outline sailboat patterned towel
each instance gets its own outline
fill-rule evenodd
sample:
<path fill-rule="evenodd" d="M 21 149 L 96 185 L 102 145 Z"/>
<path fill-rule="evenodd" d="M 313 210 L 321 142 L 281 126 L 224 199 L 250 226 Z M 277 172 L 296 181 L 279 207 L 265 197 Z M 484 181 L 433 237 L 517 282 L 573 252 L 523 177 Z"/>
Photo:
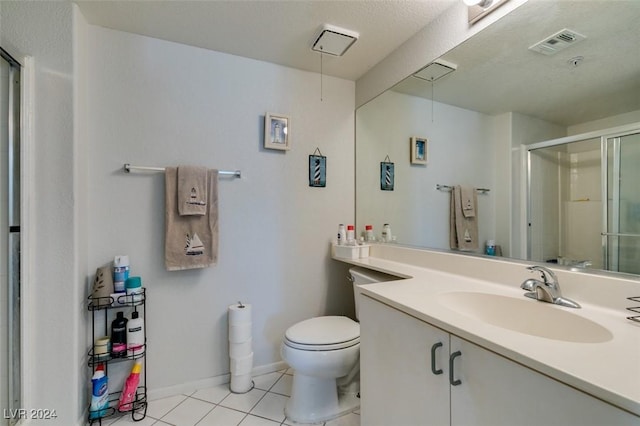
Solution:
<path fill-rule="evenodd" d="M 466 188 L 456 185 L 451 192 L 450 205 L 450 248 L 465 251 L 473 251 L 479 249 L 478 238 L 477 196 L 475 188 Z M 465 209 L 470 213 L 467 217 L 464 213 Z"/>
<path fill-rule="evenodd" d="M 178 172 L 176 167 L 166 167 L 165 172 L 165 266 L 168 271 L 203 268 L 217 264 L 218 248 L 218 198 L 217 194 L 218 170 L 208 170 L 206 182 L 208 189 L 205 215 L 194 215 L 180 216 L 178 206 Z"/>
<path fill-rule="evenodd" d="M 180 165 L 177 172 L 178 176 L 178 211 L 181 216 L 190 215 L 205 215 L 207 212 L 207 200 L 208 196 L 207 185 L 207 168 L 196 166 L 188 166 Z"/>

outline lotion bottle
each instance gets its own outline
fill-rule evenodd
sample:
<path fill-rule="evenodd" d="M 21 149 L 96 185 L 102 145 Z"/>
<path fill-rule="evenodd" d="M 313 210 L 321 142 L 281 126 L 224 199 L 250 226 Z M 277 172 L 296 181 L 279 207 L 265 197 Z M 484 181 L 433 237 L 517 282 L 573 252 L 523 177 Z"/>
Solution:
<path fill-rule="evenodd" d="M 144 352 L 145 337 L 144 324 L 144 320 L 139 317 L 139 312 L 135 311 L 132 314 L 132 318 L 128 321 L 126 337 L 128 353 L 129 356 L 138 355 Z"/>

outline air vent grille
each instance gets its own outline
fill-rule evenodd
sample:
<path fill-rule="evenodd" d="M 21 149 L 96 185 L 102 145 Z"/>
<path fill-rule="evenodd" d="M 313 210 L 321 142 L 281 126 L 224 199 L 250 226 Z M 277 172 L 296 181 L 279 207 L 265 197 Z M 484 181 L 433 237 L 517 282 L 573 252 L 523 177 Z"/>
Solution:
<path fill-rule="evenodd" d="M 529 47 L 530 50 L 547 55 L 552 55 L 573 45 L 587 37 L 569 29 L 564 29 Z"/>

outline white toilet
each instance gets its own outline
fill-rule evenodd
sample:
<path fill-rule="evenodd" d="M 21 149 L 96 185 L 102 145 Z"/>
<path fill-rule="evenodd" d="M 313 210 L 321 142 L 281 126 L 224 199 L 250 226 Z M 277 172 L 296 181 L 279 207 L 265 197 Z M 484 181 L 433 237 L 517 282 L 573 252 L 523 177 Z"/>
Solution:
<path fill-rule="evenodd" d="M 355 410 L 359 407 L 359 365 L 360 327 L 358 323 L 345 316 L 323 316 L 302 321 L 292 326 L 286 331 L 281 348 L 281 356 L 294 371 L 291 395 L 285 407 L 285 413 L 288 419 L 298 423 L 317 423 L 329 420 Z M 356 318 L 358 314 L 358 286 L 371 283 L 397 279 L 397 277 L 362 268 L 350 268 L 350 277 L 353 284 L 356 303 Z"/>

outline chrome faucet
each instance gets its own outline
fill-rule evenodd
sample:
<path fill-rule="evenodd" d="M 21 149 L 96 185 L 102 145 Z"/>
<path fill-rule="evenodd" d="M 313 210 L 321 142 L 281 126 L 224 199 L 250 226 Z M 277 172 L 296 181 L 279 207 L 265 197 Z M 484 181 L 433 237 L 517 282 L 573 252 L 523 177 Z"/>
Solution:
<path fill-rule="evenodd" d="M 521 288 L 527 291 L 526 296 L 537 300 L 560 305 L 565 307 L 580 308 L 579 304 L 562 296 L 558 280 L 555 274 L 549 269 L 542 266 L 535 265 L 526 268 L 532 272 L 539 272 L 541 276 L 541 280 L 531 278 L 526 280 L 521 284 Z"/>

